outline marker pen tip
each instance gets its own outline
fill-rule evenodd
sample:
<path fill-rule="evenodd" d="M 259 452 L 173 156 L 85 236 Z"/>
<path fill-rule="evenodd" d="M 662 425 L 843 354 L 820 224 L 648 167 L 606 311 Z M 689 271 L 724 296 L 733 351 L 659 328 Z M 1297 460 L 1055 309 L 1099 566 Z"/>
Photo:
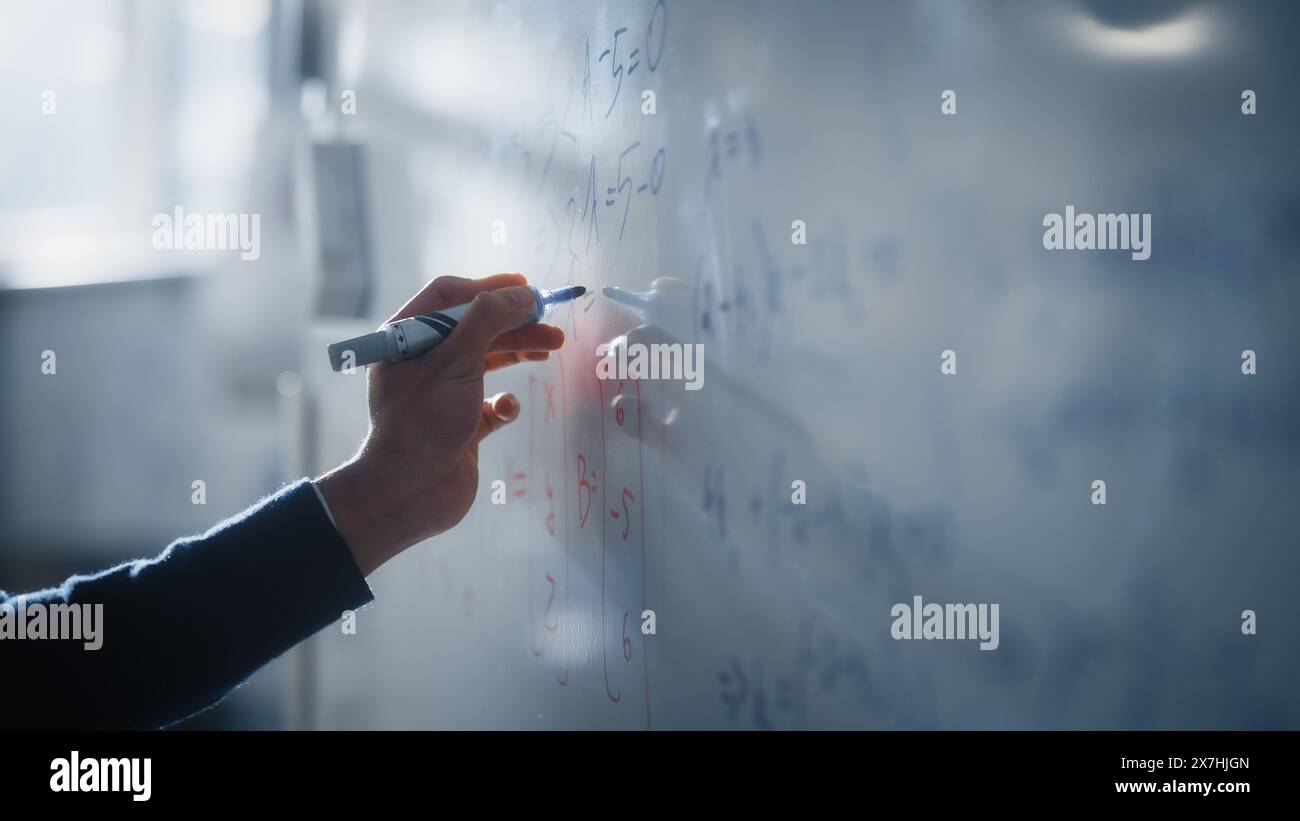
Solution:
<path fill-rule="evenodd" d="M 543 292 L 543 298 L 546 305 L 554 305 L 574 300 L 586 293 L 586 288 L 582 286 L 569 286 L 553 291 Z"/>

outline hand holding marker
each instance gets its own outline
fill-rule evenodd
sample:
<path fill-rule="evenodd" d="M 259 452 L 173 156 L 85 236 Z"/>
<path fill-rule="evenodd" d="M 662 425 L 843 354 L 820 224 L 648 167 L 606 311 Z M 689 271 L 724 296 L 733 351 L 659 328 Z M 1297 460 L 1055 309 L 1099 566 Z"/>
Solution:
<path fill-rule="evenodd" d="M 447 339 L 469 307 L 469 302 L 428 314 L 412 316 L 385 325 L 377 331 L 329 345 L 328 352 L 333 370 L 340 371 L 349 366 L 363 366 L 383 361 L 397 362 L 418 356 L 432 349 Z M 584 286 L 572 286 L 551 291 L 531 287 L 535 303 L 533 310 L 520 326 L 528 325 L 539 321 L 549 307 L 579 298 L 587 291 Z M 352 361 L 344 361 L 348 352 L 352 354 Z"/>

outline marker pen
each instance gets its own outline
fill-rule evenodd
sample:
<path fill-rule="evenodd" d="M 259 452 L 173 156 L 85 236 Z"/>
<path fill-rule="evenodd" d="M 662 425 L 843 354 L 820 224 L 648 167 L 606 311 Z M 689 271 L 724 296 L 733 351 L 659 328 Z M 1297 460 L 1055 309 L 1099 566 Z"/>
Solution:
<path fill-rule="evenodd" d="M 410 317 L 386 324 L 377 331 L 329 345 L 328 351 L 332 369 L 340 372 L 348 365 L 359 367 L 383 361 L 396 362 L 415 357 L 434 348 L 449 336 L 470 306 L 466 303 L 429 314 Z M 539 321 L 547 309 L 554 305 L 574 300 L 587 292 L 584 286 L 573 286 L 551 291 L 530 287 L 535 303 L 534 308 L 520 327 Z M 353 354 L 349 362 L 344 361 L 347 352 Z"/>

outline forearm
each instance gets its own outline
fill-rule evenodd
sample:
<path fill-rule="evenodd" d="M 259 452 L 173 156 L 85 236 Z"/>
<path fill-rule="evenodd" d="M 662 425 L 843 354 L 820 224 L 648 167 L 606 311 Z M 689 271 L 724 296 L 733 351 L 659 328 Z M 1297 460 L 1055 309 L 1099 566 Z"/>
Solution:
<path fill-rule="evenodd" d="M 373 598 L 360 570 L 308 482 L 299 482 L 199 537 L 177 541 L 156 558 L 125 564 L 89 577 L 73 577 L 60 587 L 7 600 L 6 612 L 28 604 L 102 605 L 101 647 L 88 650 L 81 641 L 28 638 L 0 639 L 0 695 L 4 725 L 40 727 L 156 727 L 171 723 L 213 704 L 260 667 L 339 617 L 343 610 L 357 608 Z"/>
<path fill-rule="evenodd" d="M 406 524 L 410 517 L 405 511 L 428 505 L 428 500 L 421 498 L 419 484 L 394 480 L 386 467 L 372 468 L 377 459 L 357 457 L 318 478 L 316 483 L 333 515 L 338 532 L 350 549 L 352 555 L 361 572 L 367 576 L 388 560 L 421 538 Z"/>

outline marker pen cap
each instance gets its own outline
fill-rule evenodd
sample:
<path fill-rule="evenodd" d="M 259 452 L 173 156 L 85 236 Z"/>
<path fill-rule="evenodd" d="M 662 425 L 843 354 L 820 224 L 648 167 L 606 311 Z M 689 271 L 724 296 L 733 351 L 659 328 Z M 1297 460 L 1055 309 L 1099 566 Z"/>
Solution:
<path fill-rule="evenodd" d="M 388 335 L 383 331 L 377 331 L 329 345 L 327 350 L 333 371 L 342 371 L 347 364 L 359 367 L 387 360 L 389 356 L 388 343 Z M 347 351 L 352 351 L 351 363 L 344 363 L 344 356 Z"/>

